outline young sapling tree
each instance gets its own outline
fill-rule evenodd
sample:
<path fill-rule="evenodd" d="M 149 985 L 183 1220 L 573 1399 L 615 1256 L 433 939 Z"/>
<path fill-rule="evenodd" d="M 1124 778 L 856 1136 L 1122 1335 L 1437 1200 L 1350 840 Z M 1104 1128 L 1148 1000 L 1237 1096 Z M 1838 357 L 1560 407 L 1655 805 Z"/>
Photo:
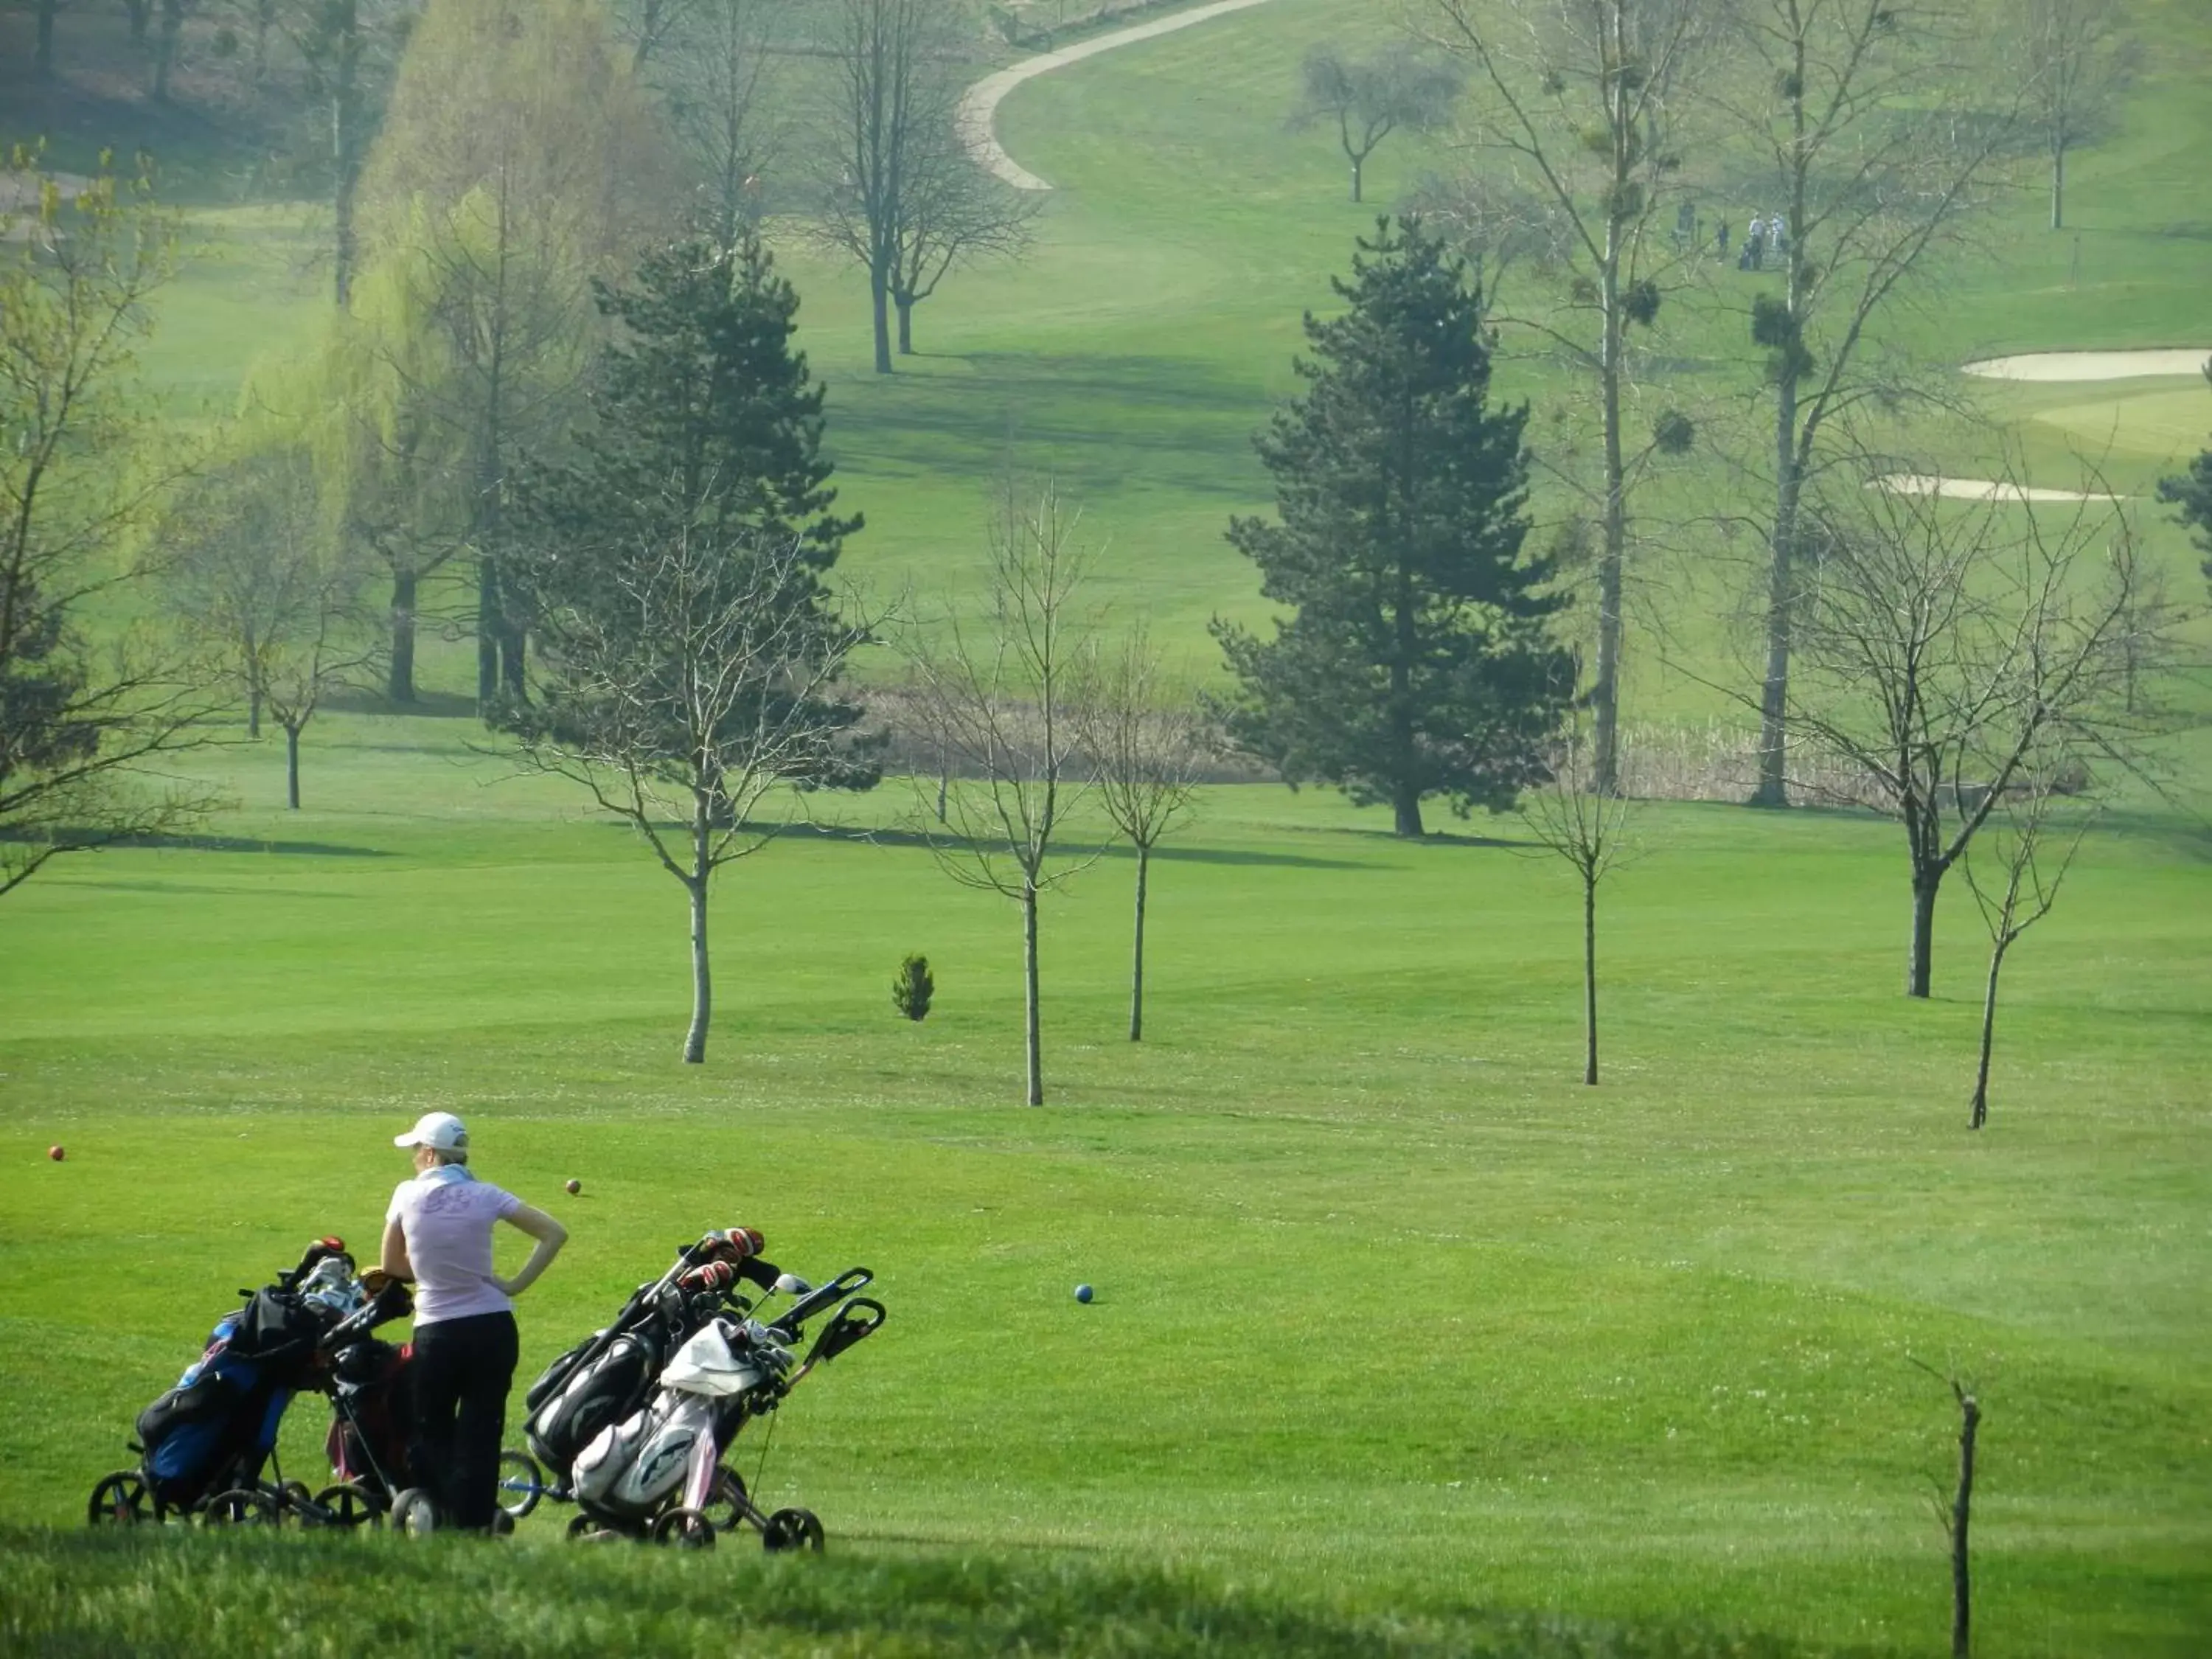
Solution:
<path fill-rule="evenodd" d="M 1599 1082 L 1598 1004 L 1596 965 L 1597 903 L 1600 884 L 1626 857 L 1632 805 L 1628 796 L 1596 789 L 1593 751 L 1579 715 L 1568 727 L 1549 781 L 1522 794 L 1519 815 L 1540 848 L 1567 862 L 1578 878 L 1583 902 L 1586 1086 Z"/>
<path fill-rule="evenodd" d="M 1043 1104 L 1040 1011 L 1039 902 L 1044 893 L 1062 885 L 1100 855 L 1096 848 L 1070 854 L 1060 847 L 1066 818 L 1092 787 L 1080 764 L 1078 721 L 1090 633 L 1088 618 L 1077 608 L 1090 555 L 1073 538 L 1079 515 L 1066 506 L 1051 478 L 1031 497 L 1010 477 L 1004 484 L 989 532 L 991 614 L 981 626 L 949 616 L 935 640 L 916 637 L 908 647 L 915 672 L 918 721 L 957 781 L 940 797 L 943 817 L 929 841 L 941 869 L 961 884 L 1004 896 L 1018 903 L 1023 924 L 1025 1007 L 1025 1100 L 1031 1107 Z"/>
<path fill-rule="evenodd" d="M 1986 977 L 1977 1073 L 1968 1127 L 1978 1130 L 1985 1124 L 1999 977 L 2008 951 L 2027 929 L 2050 914 L 2094 814 L 2086 806 L 2071 829 L 2053 837 L 2052 811 L 2061 799 L 2061 785 L 2087 773 L 2063 746 L 2026 764 L 1983 833 L 1961 858 L 1960 867 L 1990 937 L 1991 951 Z"/>
<path fill-rule="evenodd" d="M 1146 926 L 1150 856 L 1157 844 L 1191 817 L 1203 768 L 1214 750 L 1211 731 L 1195 700 L 1167 682 L 1144 624 L 1139 623 L 1096 663 L 1089 696 L 1079 714 L 1081 732 L 1103 810 L 1136 852 L 1136 866 L 1129 1041 L 1142 1038 Z"/>

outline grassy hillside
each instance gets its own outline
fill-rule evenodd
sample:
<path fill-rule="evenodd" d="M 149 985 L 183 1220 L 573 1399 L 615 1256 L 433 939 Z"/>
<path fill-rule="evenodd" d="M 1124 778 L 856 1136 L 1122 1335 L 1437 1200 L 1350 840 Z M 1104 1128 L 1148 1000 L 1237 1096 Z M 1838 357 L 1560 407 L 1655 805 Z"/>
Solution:
<path fill-rule="evenodd" d="M 1016 915 L 947 882 L 899 838 L 792 837 L 726 880 L 717 901 L 721 1013 L 707 1068 L 674 1064 L 684 995 L 679 893 L 623 835 L 455 747 L 434 722 L 354 719 L 318 757 L 303 816 L 244 810 L 217 826 L 240 850 L 129 851 L 68 863 L 8 900 L 0 1224 L 0 1511 L 66 1526 L 141 1407 L 188 1359 L 229 1291 L 325 1229 L 371 1237 L 398 1164 L 387 1137 L 424 1109 L 467 1112 L 489 1175 L 557 1209 L 576 1242 L 525 1310 L 526 1372 L 593 1325 L 690 1230 L 744 1218 L 800 1272 L 874 1267 L 893 1322 L 795 1398 L 775 1436 L 763 1490 L 823 1512 L 837 1550 L 874 1562 L 954 1550 L 1174 1565 L 1271 1597 L 1325 1595 L 1359 1618 L 1505 1607 L 1917 1652 L 1942 1625 L 1946 1577 L 1923 1494 L 1951 1455 L 1952 1407 L 1913 1358 L 1973 1377 L 1990 1409 L 1978 1527 L 1986 1654 L 2188 1653 L 2212 1616 L 2205 1233 L 2206 850 L 2200 834 L 2142 819 L 2094 839 L 2060 909 L 2009 969 L 1992 1128 L 1963 1134 L 1981 960 L 1962 896 L 1946 906 L 1933 1003 L 1897 996 L 1906 898 L 1895 830 L 1854 817 L 1654 808 L 1604 919 L 1606 1084 L 1579 1086 L 1574 895 L 1563 872 L 1524 859 L 1510 821 L 1407 847 L 1327 798 L 1226 788 L 1155 874 L 1151 1037 L 1120 1040 L 1128 864 L 1107 859 L 1046 915 L 1048 1109 L 1021 1109 Z M 940 1012 L 912 1028 L 887 1006 L 890 970 L 915 948 L 937 967 Z M 276 783 L 268 748 L 239 756 L 234 786 L 258 803 Z M 287 1468 L 313 1472 L 319 1411 L 295 1411 Z M 898 787 L 843 809 L 857 831 L 902 811 Z"/>
<path fill-rule="evenodd" d="M 782 255 L 805 295 L 802 340 L 830 390 L 830 437 L 846 500 L 871 520 L 847 556 L 855 575 L 964 605 L 980 580 L 983 501 L 1009 450 L 1030 469 L 1054 468 L 1086 507 L 1085 532 L 1104 544 L 1100 599 L 1151 617 L 1156 635 L 1211 668 L 1206 618 L 1259 613 L 1255 574 L 1220 535 L 1229 514 L 1265 508 L 1270 494 L 1249 441 L 1291 380 L 1303 310 L 1329 306 L 1328 278 L 1346 270 L 1354 238 L 1425 173 L 1456 165 L 1437 142 L 1394 137 L 1370 163 L 1368 206 L 1351 204 L 1332 136 L 1283 131 L 1300 57 L 1315 40 L 1380 39 L 1396 14 L 1368 0 L 1276 0 L 1027 82 L 1001 105 L 998 127 L 1010 151 L 1055 185 L 1030 258 L 957 276 L 917 313 L 920 351 L 888 380 L 868 373 L 865 289 L 857 270 L 815 252 L 793 222 L 778 223 Z M 1881 338 L 1948 363 L 1999 350 L 2212 343 L 2212 291 L 2204 282 L 2212 191 L 2196 160 L 2212 147 L 2212 112 L 2199 91 L 2212 68 L 2212 15 L 2176 0 L 2139 0 L 2137 26 L 2156 46 L 2119 132 L 2072 162 L 2069 232 L 2049 233 L 2039 174 L 2027 167 L 2018 197 L 1917 300 L 1883 320 Z M 170 297 L 149 366 L 152 384 L 181 413 L 198 418 L 228 407 L 249 363 L 308 340 L 326 291 L 312 204 L 209 206 L 196 216 L 201 253 Z M 2212 435 L 2212 397 L 2189 378 L 2075 386 L 1973 386 L 2043 478 L 2071 483 L 2087 454 L 2136 496 Z M 1655 634 L 1703 672 L 1726 672 L 1727 651 L 1709 619 L 1730 606 L 1732 553 L 1675 534 L 1646 555 L 1643 624 L 1631 647 L 1629 708 L 1646 718 L 1705 715 L 1716 700 L 1660 663 Z M 1671 391 L 1704 415 L 1713 443 L 1747 445 L 1759 372 L 1742 316 L 1760 280 L 1717 264 L 1670 304 L 1651 349 L 1682 365 Z M 1499 365 L 1499 392 L 1535 400 L 1539 445 L 1562 441 L 1549 417 L 1567 409 L 1558 370 L 1515 337 Z M 1661 518 L 1704 518 L 1726 483 L 1718 468 L 1694 462 L 1651 504 Z M 1945 428 L 1923 434 L 1936 454 L 1969 472 L 1988 459 L 1989 438 Z M 431 645 L 424 668 L 432 684 L 465 690 L 471 659 Z M 2147 507 L 2153 547 L 2179 572 L 2194 568 L 2180 532 Z M 1721 194 L 1705 205 L 1737 216 L 1765 204 Z M 1541 490 L 1540 514 L 1562 511 L 1556 491 Z"/>

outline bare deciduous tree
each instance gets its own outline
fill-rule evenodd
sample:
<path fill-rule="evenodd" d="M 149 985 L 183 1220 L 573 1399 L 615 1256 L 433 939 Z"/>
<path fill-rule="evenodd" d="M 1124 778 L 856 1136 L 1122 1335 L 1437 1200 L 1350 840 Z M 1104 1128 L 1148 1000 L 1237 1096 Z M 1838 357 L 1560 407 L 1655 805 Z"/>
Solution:
<path fill-rule="evenodd" d="M 1601 881 L 1626 857 L 1632 804 L 1625 794 L 1600 793 L 1595 787 L 1594 755 L 1580 714 L 1568 727 L 1548 783 L 1523 795 L 1519 814 L 1540 848 L 1565 861 L 1577 875 L 1583 899 L 1586 1086 L 1599 1082 L 1596 955 L 1597 896 Z"/>
<path fill-rule="evenodd" d="M 762 90 L 781 11 L 767 0 L 694 0 L 668 24 L 677 50 L 649 71 L 668 113 L 668 125 L 701 193 L 705 224 L 722 246 L 735 246 L 744 228 L 757 222 L 763 207 L 762 174 L 781 149 L 785 136 Z M 646 35 L 638 36 L 639 66 L 645 67 Z"/>
<path fill-rule="evenodd" d="M 1388 137 L 1401 129 L 1417 132 L 1434 130 L 1446 122 L 1463 86 L 1463 77 L 1454 67 L 1424 57 L 1407 42 L 1392 43 L 1366 58 L 1349 57 L 1334 43 L 1319 43 L 1310 50 L 1301 67 L 1301 96 L 1289 123 L 1292 131 L 1304 131 L 1321 123 L 1334 123 L 1350 167 L 1351 201 L 1362 202 L 1364 162 Z"/>
<path fill-rule="evenodd" d="M 681 1052 L 685 1063 L 702 1063 L 714 1004 L 708 926 L 712 882 L 720 868 L 762 849 L 784 825 L 761 817 L 772 795 L 836 769 L 852 721 L 835 695 L 852 653 L 872 639 L 882 617 L 827 617 L 813 600 L 820 585 L 811 556 L 797 540 L 762 544 L 747 528 L 661 511 L 639 515 L 665 531 L 600 553 L 586 571 L 564 567 L 533 589 L 541 636 L 540 694 L 527 709 L 511 711 L 526 764 L 584 787 L 599 807 L 626 823 L 684 890 L 688 900 L 694 1006 Z"/>
<path fill-rule="evenodd" d="M 1756 294 L 1749 307 L 1752 342 L 1765 349 L 1764 380 L 1771 396 L 1771 511 L 1765 524 L 1766 651 L 1762 676 L 1760 774 L 1752 804 L 1778 807 L 1788 802 L 1785 746 L 1792 623 L 1804 550 L 1802 503 L 1832 424 L 1872 398 L 1894 401 L 1913 390 L 1894 367 L 1875 361 L 1873 323 L 1990 200 L 2017 129 L 2020 91 L 2001 86 L 1987 35 L 1966 0 L 1934 0 L 1906 8 L 1891 0 L 1741 0 L 1733 40 L 1741 60 L 1709 81 L 1706 94 L 1759 158 L 1765 210 L 1785 224 L 1784 237 L 1763 245 L 1779 262 L 1780 295 Z"/>
<path fill-rule="evenodd" d="M 1656 228 L 1680 184 L 1678 83 L 1712 33 L 1709 8 L 1674 0 L 1436 0 L 1429 37 L 1472 63 L 1477 75 L 1473 145 L 1504 159 L 1516 175 L 1518 198 L 1547 222 L 1532 244 L 1555 255 L 1563 303 L 1510 312 L 1491 301 L 1493 323 L 1533 330 L 1586 376 L 1597 404 L 1602 459 L 1596 480 L 1580 488 L 1601 529 L 1597 568 L 1597 641 L 1592 684 L 1594 787 L 1607 795 L 1619 789 L 1618 725 L 1625 574 L 1632 533 L 1630 498 L 1656 456 L 1687 449 L 1693 430 L 1678 410 L 1658 416 L 1647 439 L 1633 435 L 1629 329 L 1654 324 L 1666 290 L 1683 279 L 1688 256 Z"/>
<path fill-rule="evenodd" d="M 1097 860 L 1098 848 L 1067 854 L 1060 847 L 1067 819 L 1092 787 L 1081 769 L 1079 723 L 1090 629 L 1077 605 L 1090 556 L 1073 538 L 1079 519 L 1048 478 L 1030 499 L 1011 477 L 1005 483 L 990 530 L 990 614 L 981 625 L 948 617 L 937 641 L 918 639 L 908 648 L 915 676 L 916 722 L 954 776 L 943 797 L 944 831 L 930 839 L 939 865 L 957 883 L 1015 900 L 1022 917 L 1025 1006 L 1025 1099 L 1030 1106 L 1042 1105 L 1038 900 Z"/>
<path fill-rule="evenodd" d="M 965 55 L 957 9 L 947 0 L 836 0 L 828 52 L 835 67 L 817 161 L 821 236 L 830 246 L 854 258 L 869 274 L 877 374 L 892 373 L 892 313 L 896 311 L 900 353 L 911 353 L 911 313 L 951 270 L 975 258 L 1020 253 L 1041 203 L 983 173 L 958 139 L 956 118 Z"/>
<path fill-rule="evenodd" d="M 1897 819 L 1905 831 L 1912 896 L 1906 994 L 1929 995 L 1935 908 L 1941 884 L 2037 753 L 2063 737 L 2078 749 L 2124 760 L 2132 755 L 2143 719 L 2125 708 L 2128 665 L 2158 662 L 2162 647 L 2129 525 L 2108 496 L 2067 504 L 2030 503 L 2014 482 L 1970 506 L 1944 501 L 1932 476 L 1882 469 L 1869 488 L 1829 493 L 1807 505 L 1817 539 L 1799 626 L 1799 662 L 1784 710 L 1787 733 L 1842 761 L 1863 781 L 1857 800 Z"/>
<path fill-rule="evenodd" d="M 300 739 L 328 692 L 368 664 L 370 654 L 358 598 L 366 572 L 345 556 L 350 544 L 335 533 L 319 495 L 312 458 L 298 449 L 287 447 L 246 458 L 210 477 L 183 498 L 172 519 L 169 590 L 179 616 L 229 667 L 248 702 L 248 736 L 258 738 L 264 707 L 286 733 L 288 808 L 300 809 Z"/>
<path fill-rule="evenodd" d="M 139 629 L 97 649 L 81 626 L 86 611 L 113 605 L 155 571 L 131 550 L 178 471 L 149 457 L 131 383 L 135 349 L 150 329 L 149 302 L 174 270 L 175 220 L 154 202 L 149 180 L 100 173 L 71 198 L 21 149 L 11 159 L 33 182 L 27 212 L 0 222 L 0 895 L 15 889 L 55 856 L 189 824 L 214 803 L 208 792 L 173 784 L 157 793 L 141 786 L 150 762 L 206 740 L 205 665 Z"/>
<path fill-rule="evenodd" d="M 2086 805 L 2069 831 L 2051 844 L 2052 815 L 2069 785 L 2087 780 L 2087 766 L 2062 743 L 2025 761 L 1984 832 L 1960 859 L 1961 870 L 1990 934 L 1991 951 L 1985 985 L 1977 1075 L 1970 1110 L 1970 1128 L 1978 1129 L 1986 1123 L 1988 1091 L 2000 974 L 2008 951 L 2025 932 L 2051 912 L 2094 814 Z"/>
<path fill-rule="evenodd" d="M 2126 29 L 2126 15 L 2106 0 L 2024 0 L 2017 39 L 2026 61 L 2022 66 L 2027 86 L 2027 114 L 2050 159 L 2050 226 L 2055 230 L 2063 228 L 2067 157 L 2072 149 L 2096 141 L 2108 130 L 2140 64 L 2140 47 Z"/>
<path fill-rule="evenodd" d="M 1088 693 L 1079 711 L 1079 728 L 1102 808 L 1137 853 L 1129 1036 L 1133 1042 L 1142 1039 L 1146 927 L 1150 856 L 1157 844 L 1190 818 L 1205 766 L 1216 750 L 1213 734 L 1195 698 L 1170 681 L 1141 623 L 1104 653 L 1089 674 Z"/>

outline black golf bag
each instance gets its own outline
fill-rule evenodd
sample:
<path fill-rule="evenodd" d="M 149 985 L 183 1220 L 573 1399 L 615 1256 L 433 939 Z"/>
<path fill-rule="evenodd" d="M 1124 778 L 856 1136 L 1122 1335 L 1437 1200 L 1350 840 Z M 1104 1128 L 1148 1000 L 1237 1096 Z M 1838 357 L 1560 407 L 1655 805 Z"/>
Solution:
<path fill-rule="evenodd" d="M 729 1306 L 728 1294 L 739 1276 L 765 1291 L 775 1285 L 779 1271 L 757 1255 L 762 1243 L 758 1232 L 737 1229 L 711 1232 L 682 1249 L 663 1278 L 635 1291 L 611 1324 L 556 1358 L 526 1391 L 525 1432 L 530 1449 L 564 1486 L 576 1455 L 605 1429 L 631 1416 L 655 1389 L 660 1372 L 679 1346 Z"/>
<path fill-rule="evenodd" d="M 398 1492 L 411 1482 L 416 1425 L 410 1385 L 412 1345 L 393 1345 L 363 1332 L 329 1346 L 329 1369 L 322 1384 L 331 1398 L 332 1418 L 325 1444 L 333 1480 L 359 1486 L 370 1498 L 387 1507 Z"/>
<path fill-rule="evenodd" d="M 294 1395 L 313 1382 L 320 1341 L 342 1315 L 322 1301 L 309 1283 L 325 1261 L 341 1265 L 349 1284 L 352 1267 L 340 1240 L 326 1237 L 311 1246 L 297 1267 L 280 1273 L 275 1285 L 245 1292 L 246 1305 L 216 1322 L 206 1349 L 179 1380 L 141 1413 L 135 1426 L 143 1480 L 157 1513 L 191 1509 L 211 1494 L 253 1486 L 275 1443 L 279 1426 Z"/>

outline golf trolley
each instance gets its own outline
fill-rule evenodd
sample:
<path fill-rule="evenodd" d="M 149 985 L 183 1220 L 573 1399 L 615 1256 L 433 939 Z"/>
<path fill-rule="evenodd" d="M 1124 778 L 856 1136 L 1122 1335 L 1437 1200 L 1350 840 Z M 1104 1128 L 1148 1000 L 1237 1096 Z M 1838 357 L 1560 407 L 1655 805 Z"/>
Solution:
<path fill-rule="evenodd" d="M 349 1527 L 379 1520 L 389 1501 L 392 1436 L 379 1433 L 374 1455 L 365 1431 L 368 1391 L 348 1393 L 339 1374 L 363 1345 L 390 1350 L 371 1336 L 376 1327 L 406 1316 L 412 1307 L 404 1286 L 386 1280 L 372 1293 L 360 1279 L 340 1237 L 315 1240 L 295 1266 L 258 1291 L 240 1290 L 246 1305 L 216 1322 L 205 1351 L 173 1386 L 139 1415 L 131 1447 L 142 1457 L 137 1468 L 115 1471 L 96 1483 L 87 1503 L 87 1522 L 96 1526 L 191 1518 L 207 1525 L 283 1523 Z M 277 1431 L 295 1395 L 305 1391 L 328 1392 L 334 1402 L 333 1446 L 342 1427 L 350 1424 L 360 1447 L 360 1470 L 373 1486 L 340 1468 L 341 1480 L 319 1492 L 283 1474 L 276 1448 Z"/>
<path fill-rule="evenodd" d="M 611 1324 L 553 1363 L 528 1392 L 527 1440 L 535 1459 L 514 1450 L 503 1455 L 502 1504 L 525 1515 L 543 1498 L 579 1506 L 568 1528 L 571 1538 L 635 1537 L 690 1547 L 712 1547 L 719 1535 L 750 1525 L 769 1551 L 823 1548 L 823 1524 L 811 1511 L 792 1507 L 763 1513 L 724 1456 L 747 1421 L 775 1412 L 799 1381 L 881 1327 L 886 1311 L 878 1301 L 857 1294 L 873 1279 L 869 1269 L 856 1267 L 817 1289 L 759 1261 L 759 1235 L 734 1230 L 710 1233 L 681 1249 L 665 1274 L 633 1294 Z M 759 1315 L 771 1296 L 792 1295 L 793 1304 L 772 1321 Z M 806 1324 L 834 1309 L 801 1358 L 799 1349 Z M 527 1485 L 507 1474 L 517 1459 L 531 1465 Z M 736 1289 L 740 1276 L 763 1292 L 756 1299 Z M 550 1482 L 539 1472 L 537 1459 L 555 1474 Z"/>

